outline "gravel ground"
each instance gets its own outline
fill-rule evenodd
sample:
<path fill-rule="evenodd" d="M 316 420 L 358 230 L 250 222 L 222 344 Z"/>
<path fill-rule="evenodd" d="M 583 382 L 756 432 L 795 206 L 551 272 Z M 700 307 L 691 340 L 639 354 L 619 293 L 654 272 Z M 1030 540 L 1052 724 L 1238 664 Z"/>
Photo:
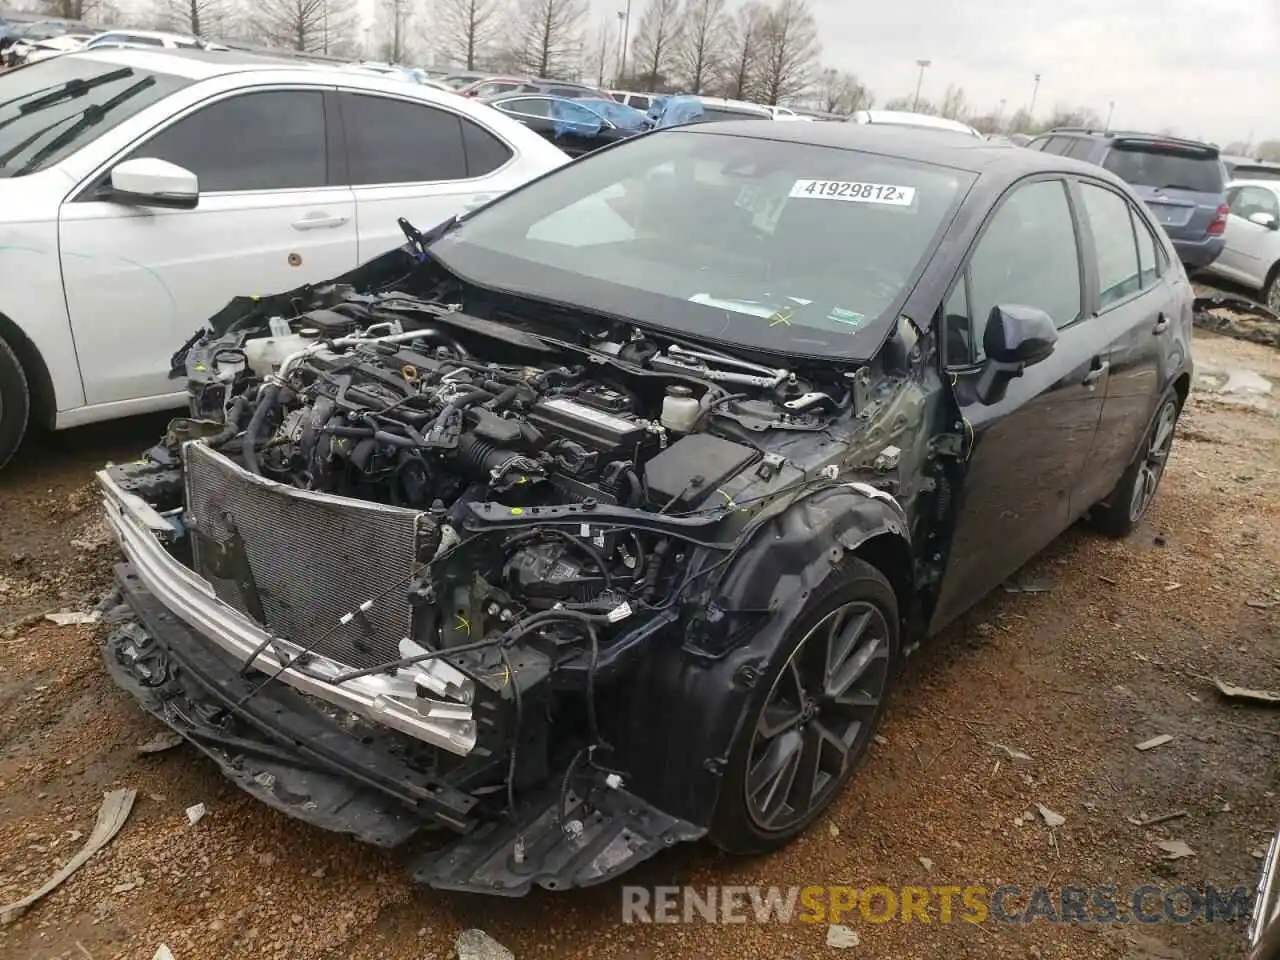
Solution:
<path fill-rule="evenodd" d="M 702 845 L 675 849 L 627 877 L 634 884 L 933 885 L 1252 885 L 1259 864 L 1254 855 L 1276 827 L 1280 712 L 1224 702 L 1206 678 L 1280 690 L 1280 420 L 1274 410 L 1231 404 L 1210 391 L 1218 377 L 1188 407 L 1162 491 L 1144 528 L 1122 543 L 1073 529 L 1032 564 L 1029 574 L 1052 584 L 1049 593 L 997 593 L 915 656 L 872 757 L 822 822 L 784 852 L 757 860 L 731 860 Z M 482 927 L 522 958 L 804 958 L 842 955 L 826 945 L 827 928 L 803 924 L 622 925 L 618 887 L 506 902 L 417 890 L 404 879 L 402 858 L 327 835 L 275 813 L 232 788 L 189 746 L 142 758 L 134 751 L 160 729 L 104 677 L 94 626 L 56 626 L 40 617 L 45 611 L 82 609 L 102 593 L 112 555 L 87 484 L 88 470 L 109 457 L 128 457 L 158 433 L 162 418 L 64 434 L 32 445 L 0 485 L 0 903 L 33 891 L 85 841 L 106 789 L 137 788 L 134 812 L 117 838 L 62 887 L 0 932 L 0 957 L 151 958 L 163 941 L 178 959 L 273 957 L 312 960 L 445 960 L 463 928 Z M 843 955 L 883 958 L 1227 958 L 1243 956 L 1241 923 L 1134 926 L 937 923 L 854 923 L 862 943 Z M 1280 384 L 1280 351 L 1205 334 L 1196 336 L 1197 359 L 1213 369 L 1249 368 Z M 1195 856 L 1167 862 L 1155 843 L 1186 841 Z M 1066 818 L 1055 830 L 1024 814 L 1039 803 Z M 1130 821 L 1179 811 L 1179 818 L 1145 828 Z M 210 812 L 192 827 L 183 810 L 198 801 Z M 1134 745 L 1162 733 L 1173 741 L 1142 753 Z M 1016 760 L 993 742 L 1028 756 Z"/>

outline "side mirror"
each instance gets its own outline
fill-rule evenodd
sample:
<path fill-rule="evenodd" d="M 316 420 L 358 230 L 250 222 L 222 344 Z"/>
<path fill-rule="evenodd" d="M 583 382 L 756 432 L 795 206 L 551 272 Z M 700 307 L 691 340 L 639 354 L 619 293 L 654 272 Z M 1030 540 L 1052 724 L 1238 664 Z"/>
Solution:
<path fill-rule="evenodd" d="M 1257 211 L 1249 215 L 1247 219 L 1253 223 L 1273 231 L 1280 229 L 1280 222 L 1274 214 L 1262 211 Z"/>
<path fill-rule="evenodd" d="M 179 209 L 195 209 L 199 200 L 198 178 L 196 174 L 182 167 L 157 158 L 138 158 L 120 163 L 110 172 L 110 185 L 106 199 L 124 204 Z"/>
<path fill-rule="evenodd" d="M 1032 307 L 1020 305 L 997 305 L 990 313 L 983 336 L 983 348 L 986 359 L 977 384 L 978 398 L 985 404 L 994 404 L 1003 399 L 1010 381 L 1022 375 L 1024 369 L 1046 359 L 1054 350 L 1058 336 L 1053 320 L 1045 311 Z"/>

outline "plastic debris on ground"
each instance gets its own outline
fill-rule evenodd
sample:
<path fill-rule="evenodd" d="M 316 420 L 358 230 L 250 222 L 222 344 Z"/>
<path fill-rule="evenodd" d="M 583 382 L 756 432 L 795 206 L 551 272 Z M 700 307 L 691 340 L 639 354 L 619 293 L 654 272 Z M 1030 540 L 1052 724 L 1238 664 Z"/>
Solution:
<path fill-rule="evenodd" d="M 82 849 L 62 866 L 42 887 L 22 899 L 0 908 L 0 924 L 8 923 L 37 901 L 58 887 L 85 864 L 91 857 L 110 842 L 124 825 L 132 808 L 137 792 L 132 789 L 118 789 L 105 794 L 93 831 Z"/>

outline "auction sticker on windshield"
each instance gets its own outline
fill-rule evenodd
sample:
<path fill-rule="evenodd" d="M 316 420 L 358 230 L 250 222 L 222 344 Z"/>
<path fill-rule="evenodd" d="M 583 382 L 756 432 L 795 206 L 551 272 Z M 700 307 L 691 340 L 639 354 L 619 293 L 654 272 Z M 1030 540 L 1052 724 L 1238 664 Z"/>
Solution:
<path fill-rule="evenodd" d="M 789 194 L 789 198 L 809 198 L 905 206 L 911 205 L 915 195 L 915 187 L 885 184 L 843 181 L 803 179 L 796 181 Z"/>

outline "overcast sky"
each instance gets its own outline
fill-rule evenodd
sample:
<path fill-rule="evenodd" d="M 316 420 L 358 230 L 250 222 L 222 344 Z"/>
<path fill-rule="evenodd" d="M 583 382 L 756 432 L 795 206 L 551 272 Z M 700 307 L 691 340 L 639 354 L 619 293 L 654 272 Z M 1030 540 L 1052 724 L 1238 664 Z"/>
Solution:
<path fill-rule="evenodd" d="M 1031 100 L 1035 72 L 1042 76 L 1035 112 L 1044 115 L 1057 106 L 1089 105 L 1104 119 L 1111 101 L 1115 102 L 1113 125 L 1158 130 L 1170 126 L 1181 134 L 1219 141 L 1280 138 L 1280 0 L 904 0 L 808 0 L 821 28 L 824 64 L 853 71 L 876 95 L 879 103 L 915 91 L 918 58 L 933 60 L 925 72 L 922 97 L 940 101 L 949 82 L 963 87 L 969 102 L 984 113 L 1006 99 L 1006 116 Z M 590 0 L 603 17 L 624 8 L 627 0 Z M 632 29 L 648 0 L 632 0 Z"/>

